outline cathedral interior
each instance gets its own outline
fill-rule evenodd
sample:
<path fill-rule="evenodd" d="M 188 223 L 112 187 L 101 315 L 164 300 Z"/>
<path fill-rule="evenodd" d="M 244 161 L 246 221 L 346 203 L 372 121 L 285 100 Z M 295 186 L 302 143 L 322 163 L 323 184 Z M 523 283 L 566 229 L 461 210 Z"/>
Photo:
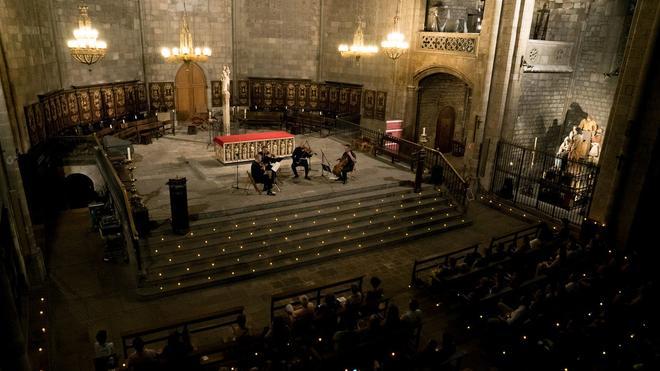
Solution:
<path fill-rule="evenodd" d="M 653 66 L 660 66 L 660 0 L 0 0 L 0 371 L 175 370 L 452 370 L 459 371 L 660 370 L 660 310 L 653 298 L 658 292 L 656 228 L 660 165 L 660 76 Z"/>

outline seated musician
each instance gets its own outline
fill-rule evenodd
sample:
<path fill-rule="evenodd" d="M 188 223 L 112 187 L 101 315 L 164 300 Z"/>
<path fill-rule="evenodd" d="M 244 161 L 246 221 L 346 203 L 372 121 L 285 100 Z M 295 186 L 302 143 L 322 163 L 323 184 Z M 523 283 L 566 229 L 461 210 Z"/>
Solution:
<path fill-rule="evenodd" d="M 276 173 L 271 170 L 266 169 L 266 167 L 262 161 L 262 157 L 260 154 L 256 154 L 251 166 L 251 173 L 252 177 L 256 183 L 260 183 L 264 184 L 264 191 L 266 191 L 268 195 L 274 196 L 275 194 L 272 190 L 273 184 L 275 180 Z"/>
<path fill-rule="evenodd" d="M 311 158 L 312 154 L 310 147 L 305 145 L 302 145 L 295 148 L 292 154 L 292 159 L 293 161 L 291 167 L 295 178 L 299 178 L 296 167 L 303 166 L 305 173 L 305 179 L 310 180 L 308 175 L 309 171 L 309 158 Z"/>
<path fill-rule="evenodd" d="M 345 150 L 341 158 L 337 159 L 341 165 L 343 162 L 344 166 L 341 168 L 340 177 L 335 181 L 342 181 L 345 185 L 347 181 L 347 173 L 353 171 L 356 160 L 356 157 L 349 144 L 345 144 Z"/>
<path fill-rule="evenodd" d="M 278 171 L 280 166 L 279 162 L 283 160 L 283 158 L 274 157 L 270 152 L 268 146 L 263 146 L 261 151 L 257 153 L 262 156 L 261 162 L 265 165 L 267 170 L 272 170 L 276 172 Z"/>

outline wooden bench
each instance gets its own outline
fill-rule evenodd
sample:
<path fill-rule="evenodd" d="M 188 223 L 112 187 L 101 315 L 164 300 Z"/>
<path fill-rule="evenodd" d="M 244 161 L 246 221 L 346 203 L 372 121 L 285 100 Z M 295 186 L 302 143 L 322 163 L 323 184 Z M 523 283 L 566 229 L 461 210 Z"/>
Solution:
<path fill-rule="evenodd" d="M 351 291 L 351 285 L 356 284 L 361 292 L 364 276 L 359 276 L 353 278 L 326 285 L 308 288 L 302 288 L 279 293 L 275 294 L 271 296 L 270 313 L 271 320 L 289 304 L 296 306 L 300 304 L 298 299 L 300 295 L 305 295 L 309 298 L 309 302 L 318 306 L 326 294 L 333 294 L 337 296 L 352 292 Z"/>
<path fill-rule="evenodd" d="M 244 308 L 240 306 L 199 316 L 172 321 L 160 326 L 156 327 L 121 332 L 122 347 L 124 358 L 128 358 L 128 350 L 133 347 L 132 342 L 135 337 L 141 337 L 145 344 L 154 347 L 160 348 L 165 344 L 170 333 L 185 326 L 187 327 L 191 338 L 196 334 L 204 334 L 205 338 L 211 332 L 227 332 L 231 330 L 231 326 L 237 323 L 236 319 L 238 315 L 243 314 Z"/>
<path fill-rule="evenodd" d="M 473 253 L 477 251 L 479 247 L 479 244 L 476 244 L 447 253 L 438 254 L 419 259 L 415 259 L 414 263 L 410 285 L 413 286 L 419 286 L 423 281 L 420 277 L 420 273 L 431 270 L 444 263 L 448 263 L 450 258 L 455 258 L 460 261 L 464 259 L 469 253 Z"/>
<path fill-rule="evenodd" d="M 276 126 L 281 129 L 282 125 L 284 116 L 282 112 L 271 112 L 249 111 L 244 118 L 239 119 L 239 123 L 245 125 L 246 128 L 252 126 L 258 128 L 266 126 L 271 127 Z"/>

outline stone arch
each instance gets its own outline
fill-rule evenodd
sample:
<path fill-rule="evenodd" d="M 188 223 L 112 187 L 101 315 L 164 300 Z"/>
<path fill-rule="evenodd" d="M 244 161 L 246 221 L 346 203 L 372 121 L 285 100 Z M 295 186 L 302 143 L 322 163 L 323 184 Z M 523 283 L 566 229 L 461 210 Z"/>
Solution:
<path fill-rule="evenodd" d="M 87 175 L 80 173 L 74 173 L 67 176 L 64 181 L 64 187 L 69 207 L 73 209 L 78 208 L 84 208 L 95 199 L 97 195 L 94 189 L 94 183 Z"/>
<path fill-rule="evenodd" d="M 415 72 L 413 76 L 413 82 L 415 86 L 419 87 L 420 82 L 427 77 L 437 74 L 442 73 L 451 75 L 463 81 L 472 89 L 474 88 L 474 82 L 464 73 L 458 70 L 448 66 L 438 65 L 434 65 L 430 66 L 427 66 Z"/>

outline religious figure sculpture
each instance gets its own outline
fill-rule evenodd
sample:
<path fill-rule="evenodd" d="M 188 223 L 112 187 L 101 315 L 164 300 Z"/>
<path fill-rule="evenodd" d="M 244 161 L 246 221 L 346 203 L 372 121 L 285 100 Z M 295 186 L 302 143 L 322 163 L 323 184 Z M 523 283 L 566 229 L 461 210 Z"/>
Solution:
<path fill-rule="evenodd" d="M 221 81 L 222 81 L 223 107 L 223 117 L 224 135 L 230 135 L 230 93 L 229 89 L 230 83 L 230 76 L 231 72 L 229 66 L 225 65 L 223 68 Z"/>

